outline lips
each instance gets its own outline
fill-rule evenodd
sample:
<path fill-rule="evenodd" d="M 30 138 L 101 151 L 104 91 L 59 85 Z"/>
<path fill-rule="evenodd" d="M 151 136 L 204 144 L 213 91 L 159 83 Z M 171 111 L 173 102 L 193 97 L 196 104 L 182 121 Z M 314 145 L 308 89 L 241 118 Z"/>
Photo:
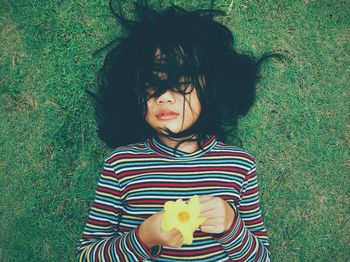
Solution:
<path fill-rule="evenodd" d="M 176 117 L 180 114 L 170 110 L 163 110 L 161 111 L 160 112 L 156 114 L 156 118 L 160 120 L 168 120 L 176 118 Z"/>

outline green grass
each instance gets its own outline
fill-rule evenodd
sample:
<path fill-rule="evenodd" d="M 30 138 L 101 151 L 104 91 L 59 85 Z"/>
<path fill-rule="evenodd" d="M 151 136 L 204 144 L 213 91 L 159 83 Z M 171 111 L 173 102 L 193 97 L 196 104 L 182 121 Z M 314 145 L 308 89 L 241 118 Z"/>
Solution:
<path fill-rule="evenodd" d="M 109 151 L 97 138 L 93 106 L 85 90 L 96 90 L 95 76 L 104 56 L 92 57 L 92 53 L 112 39 L 119 31 L 108 11 L 108 1 L 34 1 L 4 1 L 0 5 L 0 120 L 0 174 L 0 219 L 0 261 L 71 261 L 85 222 L 103 160 Z M 274 62 L 264 65 L 256 105 L 248 115 L 240 120 L 240 135 L 246 149 L 257 158 L 264 218 L 270 237 L 273 261 L 350 261 L 350 227 L 349 144 L 350 137 L 349 106 L 350 49 L 348 39 L 350 32 L 349 1 L 303 1 L 299 0 L 281 1 L 234 1 L 230 11 L 230 1 L 217 1 L 217 6 L 228 11 L 228 16 L 217 19 L 229 26 L 236 34 L 236 48 L 258 55 L 270 50 L 285 51 L 290 59 L 282 63 Z M 185 7 L 206 7 L 205 2 L 187 1 Z M 173 1 L 179 5 L 185 1 Z"/>

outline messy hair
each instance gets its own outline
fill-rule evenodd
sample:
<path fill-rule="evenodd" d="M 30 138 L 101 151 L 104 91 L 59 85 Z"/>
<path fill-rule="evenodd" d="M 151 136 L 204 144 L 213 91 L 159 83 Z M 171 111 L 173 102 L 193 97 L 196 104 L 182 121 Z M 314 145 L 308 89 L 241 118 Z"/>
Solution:
<path fill-rule="evenodd" d="M 215 135 L 220 141 L 225 141 L 226 137 L 224 126 L 235 127 L 239 117 L 245 115 L 255 102 L 255 86 L 260 77 L 259 72 L 261 63 L 269 58 L 278 55 L 271 53 L 267 53 L 257 59 L 251 55 L 238 53 L 234 48 L 234 38 L 232 33 L 228 28 L 214 20 L 215 16 L 225 15 L 222 11 L 214 10 L 212 6 L 205 10 L 188 11 L 174 5 L 162 10 L 153 10 L 146 1 L 138 1 L 134 4 L 135 14 L 132 19 L 123 13 L 121 5 L 114 7 L 110 1 L 110 8 L 116 19 L 125 31 L 123 36 L 118 38 L 107 46 L 99 50 L 110 48 L 98 75 L 99 92 L 94 95 L 97 101 L 96 106 L 96 112 L 98 124 L 98 135 L 107 145 L 113 148 L 119 146 L 142 141 L 153 135 L 155 131 L 145 122 L 145 114 L 149 97 L 145 90 L 149 86 L 156 87 L 156 92 L 151 96 L 159 96 L 167 90 L 178 86 L 180 77 L 185 77 L 185 84 L 193 86 L 196 90 L 201 104 L 201 113 L 196 123 L 188 130 L 175 134 L 168 130 L 164 132 L 170 137 L 182 137 L 195 134 L 198 142 L 207 135 Z M 159 79 L 159 73 L 166 74 L 166 79 Z M 155 52 L 160 51 L 159 59 L 155 59 Z M 179 92 L 186 92 L 175 88 Z"/>

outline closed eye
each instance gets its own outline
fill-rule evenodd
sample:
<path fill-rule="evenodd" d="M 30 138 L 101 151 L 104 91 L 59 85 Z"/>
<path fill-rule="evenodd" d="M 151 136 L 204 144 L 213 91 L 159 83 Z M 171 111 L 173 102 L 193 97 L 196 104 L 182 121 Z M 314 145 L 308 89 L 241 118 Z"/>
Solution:
<path fill-rule="evenodd" d="M 178 92 L 184 94 L 188 94 L 192 92 L 193 91 L 193 87 L 194 87 L 192 83 L 189 81 L 182 81 L 184 82 L 180 82 L 172 89 L 176 92 Z"/>

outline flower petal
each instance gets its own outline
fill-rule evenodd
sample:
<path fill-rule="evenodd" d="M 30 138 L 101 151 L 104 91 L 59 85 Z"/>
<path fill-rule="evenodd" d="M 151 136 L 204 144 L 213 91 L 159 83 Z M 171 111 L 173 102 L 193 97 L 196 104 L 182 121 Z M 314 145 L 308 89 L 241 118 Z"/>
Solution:
<path fill-rule="evenodd" d="M 182 209 L 187 207 L 187 204 L 181 199 L 177 199 L 175 203 L 176 203 L 177 207 L 181 208 Z"/>
<path fill-rule="evenodd" d="M 173 201 L 167 201 L 164 205 L 164 209 L 166 212 L 170 212 L 176 207 L 176 203 Z"/>
<path fill-rule="evenodd" d="M 195 217 L 199 216 L 201 209 L 201 207 L 198 196 L 196 195 L 194 195 L 190 200 L 188 206 L 188 207 L 190 211 L 192 216 Z"/>
<path fill-rule="evenodd" d="M 165 231 L 167 232 L 173 229 L 176 224 L 176 219 L 172 216 L 164 216 L 161 222 L 161 228 Z"/>
<path fill-rule="evenodd" d="M 190 244 L 188 245 L 192 244 L 193 240 L 193 234 L 192 230 L 188 227 L 187 226 L 183 226 L 179 228 L 176 228 L 179 230 L 183 237 L 183 244 Z"/>
<path fill-rule="evenodd" d="M 164 214 L 163 218 L 161 222 L 161 226 L 164 231 L 169 231 L 174 228 L 180 231 L 184 239 L 183 244 L 192 244 L 193 238 L 193 233 L 197 227 L 201 224 L 207 219 L 203 217 L 199 218 L 201 207 L 198 196 L 196 195 L 189 200 L 188 204 L 180 199 L 175 200 L 177 201 L 167 201 L 164 205 Z"/>
<path fill-rule="evenodd" d="M 198 228 L 206 219 L 207 218 L 202 217 L 200 218 L 196 218 L 194 219 L 190 222 L 191 226 L 191 227 L 193 230 Z"/>

